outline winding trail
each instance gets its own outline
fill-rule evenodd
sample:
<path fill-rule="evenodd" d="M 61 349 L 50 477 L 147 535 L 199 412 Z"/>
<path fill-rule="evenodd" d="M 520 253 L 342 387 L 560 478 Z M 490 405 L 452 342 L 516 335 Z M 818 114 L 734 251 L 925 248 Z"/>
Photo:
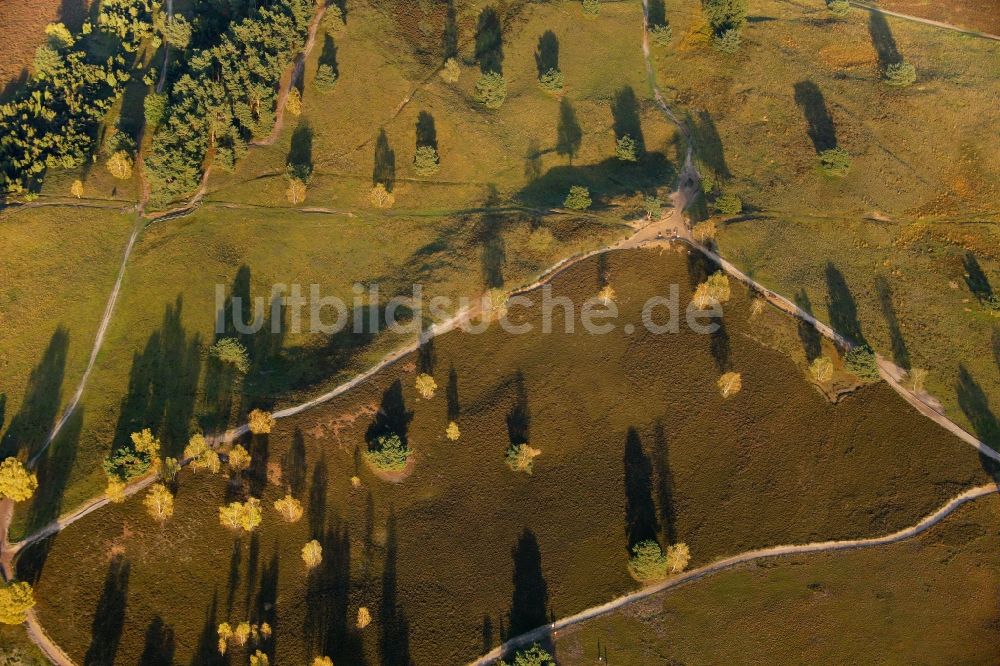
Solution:
<path fill-rule="evenodd" d="M 911 526 L 890 534 L 878 537 L 777 546 L 743 552 L 679 574 L 657 584 L 646 587 L 603 604 L 596 606 L 514 637 L 469 664 L 469 666 L 487 666 L 511 651 L 541 640 L 547 637 L 556 637 L 559 630 L 599 617 L 659 593 L 676 588 L 756 560 L 785 556 L 851 550 L 892 544 L 904 541 L 920 534 L 937 524 L 966 503 L 997 492 L 998 488 L 995 483 L 972 488 L 955 497 L 938 509 Z"/>
<path fill-rule="evenodd" d="M 855 0 L 850 0 L 850 4 L 857 8 L 910 21 L 957 32 L 967 35 L 995 41 L 1000 41 L 1000 36 L 989 33 L 977 31 L 952 24 L 944 22 L 912 15 L 897 12 L 875 6 L 868 3 Z"/>

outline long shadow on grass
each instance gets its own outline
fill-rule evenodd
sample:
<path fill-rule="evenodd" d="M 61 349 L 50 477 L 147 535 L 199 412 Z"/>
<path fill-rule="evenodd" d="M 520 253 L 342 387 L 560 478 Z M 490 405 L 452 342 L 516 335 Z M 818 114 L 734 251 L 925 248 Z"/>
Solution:
<path fill-rule="evenodd" d="M 288 169 L 291 176 L 307 182 L 311 176 L 313 169 L 313 139 L 314 133 L 308 121 L 301 119 L 292 134 L 290 148 L 287 158 Z"/>
<path fill-rule="evenodd" d="M 803 319 L 798 319 L 797 324 L 798 335 L 804 351 L 807 361 L 811 362 L 821 355 L 822 348 L 821 346 L 822 338 L 815 326 Z M 803 311 L 810 315 L 814 315 L 811 301 L 806 291 L 803 287 L 795 295 L 794 300 L 796 305 Z"/>
<path fill-rule="evenodd" d="M 448 382 L 446 387 L 447 417 L 449 421 L 457 421 L 461 412 L 457 372 L 452 364 L 449 369 L 448 378 Z M 1000 333 L 996 333 L 995 338 L 1000 342 Z M 998 356 L 998 365 L 1000 365 L 1000 356 Z"/>
<path fill-rule="evenodd" d="M 719 266 L 700 252 L 696 251 L 688 252 L 686 261 L 689 280 L 689 287 L 692 292 L 700 284 L 707 280 L 708 276 L 718 270 Z"/>
<path fill-rule="evenodd" d="M 851 341 L 860 344 L 867 344 L 863 334 L 858 315 L 857 304 L 847 284 L 845 277 L 833 263 L 828 262 L 825 270 L 828 293 L 828 307 L 831 326 L 839 333 Z"/>
<path fill-rule="evenodd" d="M 279 577 L 279 555 L 276 549 L 268 563 L 262 567 L 261 575 L 256 597 L 250 613 L 251 622 L 260 625 L 267 622 L 273 630 L 269 637 L 263 637 L 258 645 L 260 650 L 269 655 L 273 663 L 276 646 L 276 641 L 281 629 L 278 621 L 277 608 L 277 597 Z"/>
<path fill-rule="evenodd" d="M 983 270 L 973 252 L 966 252 L 963 258 L 963 265 L 966 277 L 965 278 L 966 283 L 970 291 L 981 303 L 987 301 L 992 297 L 994 292 L 987 276 Z"/>
<path fill-rule="evenodd" d="M 708 111 L 700 111 L 696 119 L 689 115 L 686 119 L 687 125 L 691 127 L 698 156 L 715 175 L 722 178 L 729 178 L 731 174 L 726 161 L 723 143 L 714 120 Z M 683 155 L 677 155 L 678 162 L 683 161 Z"/>
<path fill-rule="evenodd" d="M 720 373 L 728 371 L 731 367 L 731 345 L 729 336 L 725 322 L 721 317 L 716 322 L 717 325 L 715 329 L 710 335 L 710 351 Z"/>
<path fill-rule="evenodd" d="M 637 154 L 641 155 L 645 150 L 645 143 L 641 123 L 640 114 L 641 106 L 632 86 L 626 86 L 616 92 L 611 105 L 611 110 L 613 118 L 613 128 L 617 140 L 629 135 L 636 143 Z"/>
<path fill-rule="evenodd" d="M 506 262 L 506 248 L 504 238 L 502 233 L 505 222 L 505 215 L 490 211 L 481 215 L 472 241 L 482 247 L 480 258 L 482 275 L 484 286 L 489 289 L 500 288 L 504 287 L 504 280 L 503 269 Z M 484 204 L 484 208 L 493 208 L 499 205 L 499 195 L 495 187 L 491 185 L 489 194 Z"/>
<path fill-rule="evenodd" d="M 647 13 L 648 19 L 648 23 L 651 28 L 666 25 L 667 21 L 665 10 L 665 5 L 664 0 L 649 0 Z"/>
<path fill-rule="evenodd" d="M 282 459 L 282 476 L 288 492 L 297 498 L 302 498 L 305 488 L 307 471 L 306 452 L 304 436 L 300 428 L 296 427 L 293 433 L 292 442 Z"/>
<path fill-rule="evenodd" d="M 337 49 L 333 39 L 328 33 L 324 38 L 324 44 L 318 61 L 318 65 L 326 65 L 330 67 L 334 75 L 339 78 L 340 73 L 339 68 L 339 64 L 337 60 Z"/>
<path fill-rule="evenodd" d="M 817 154 L 836 147 L 838 143 L 835 125 L 827 107 L 824 96 L 816 84 L 811 81 L 802 81 L 794 84 L 794 96 L 796 104 L 800 107 L 807 124 L 807 132 Z"/>
<path fill-rule="evenodd" d="M 582 142 L 583 132 L 576 115 L 574 107 L 568 98 L 564 97 L 560 102 L 559 115 L 557 125 L 556 150 L 557 154 L 569 157 L 570 164 L 579 150 Z"/>
<path fill-rule="evenodd" d="M 974 432 L 980 440 L 995 450 L 1000 449 L 1000 421 L 990 407 L 989 400 L 985 392 L 964 365 L 959 365 L 959 376 L 956 385 L 956 393 L 959 406 L 971 424 Z M 980 454 L 980 461 L 983 468 L 994 480 L 1000 483 L 1000 463 L 992 459 Z"/>
<path fill-rule="evenodd" d="M 547 583 L 542 569 L 540 548 L 534 532 L 528 528 L 524 528 L 512 552 L 513 566 L 513 591 L 506 637 L 513 637 L 547 623 L 548 619 L 549 595 Z"/>
<path fill-rule="evenodd" d="M 218 590 L 213 593 L 212 602 L 208 608 L 192 661 L 190 662 L 191 666 L 208 666 L 225 662 L 218 650 L 217 618 L 218 612 Z"/>
<path fill-rule="evenodd" d="M 409 654 L 409 626 L 407 618 L 398 600 L 397 562 L 398 556 L 398 539 L 395 513 L 391 509 L 387 524 L 387 537 L 386 554 L 382 580 L 382 592 L 380 608 L 381 638 L 380 642 L 381 652 L 381 662 L 383 666 L 408 666 L 412 663 Z"/>
<path fill-rule="evenodd" d="M 165 624 L 160 615 L 156 615 L 147 627 L 143 652 L 139 659 L 139 666 L 170 666 L 174 663 L 175 639 L 173 627 Z"/>
<path fill-rule="evenodd" d="M 372 177 L 373 185 L 382 184 L 386 190 L 391 192 L 393 188 L 395 180 L 395 172 L 396 166 L 395 153 L 390 146 L 387 135 L 384 129 L 380 129 L 376 141 L 374 158 L 373 179 Z"/>
<path fill-rule="evenodd" d="M 308 573 L 305 603 L 309 611 L 306 615 L 302 633 L 307 652 L 313 655 L 330 656 L 335 663 L 354 664 L 366 664 L 359 635 L 353 626 L 349 612 L 349 604 L 351 585 L 351 554 L 348 528 L 335 520 L 318 539 L 323 545 L 323 559 L 320 565 Z"/>
<path fill-rule="evenodd" d="M 84 658 L 84 666 L 107 666 L 114 663 L 124 626 L 130 571 L 130 562 L 118 554 L 112 560 L 109 565 L 102 593 L 93 617 L 91 642 Z"/>
<path fill-rule="evenodd" d="M 994 360 L 999 372 L 1000 370 L 1000 327 L 994 327 L 992 333 L 992 349 Z"/>
<path fill-rule="evenodd" d="M 313 469 L 307 509 L 307 515 L 311 539 L 322 539 L 326 523 L 326 511 L 328 476 L 328 467 L 324 452 Z"/>
<path fill-rule="evenodd" d="M 0 460 L 23 453 L 26 458 L 32 458 L 44 445 L 58 415 L 64 378 L 69 338 L 68 330 L 60 325 L 52 335 L 40 362 L 30 373 L 22 404 L 10 424 L 0 444 Z"/>
<path fill-rule="evenodd" d="M 873 47 L 876 51 L 880 68 L 884 70 L 888 65 L 900 62 L 902 58 L 891 30 L 884 15 L 879 12 L 871 11 L 869 17 L 869 31 Z"/>
<path fill-rule="evenodd" d="M 657 421 L 654 431 L 653 466 L 655 472 L 660 522 L 668 543 L 676 543 L 676 514 L 673 498 L 673 488 L 674 484 L 669 457 L 669 443 L 662 422 Z"/>
<path fill-rule="evenodd" d="M 510 445 L 514 447 L 530 442 L 530 431 L 531 415 L 524 378 L 522 371 L 518 370 L 513 379 L 515 395 L 514 403 L 506 417 L 506 421 Z"/>
<path fill-rule="evenodd" d="M 650 460 L 643 450 L 640 438 L 636 429 L 630 427 L 627 433 L 623 458 L 626 523 L 625 530 L 628 552 L 641 541 L 656 540 L 659 530 L 655 506 L 652 495 L 652 466 Z"/>
<path fill-rule="evenodd" d="M 251 435 L 250 441 L 247 447 L 251 457 L 250 467 L 243 473 L 248 485 L 248 495 L 254 497 L 261 497 L 268 482 L 269 434 Z"/>
<path fill-rule="evenodd" d="M 458 55 L 458 32 L 457 13 L 454 0 L 448 0 L 446 9 L 444 29 L 442 36 L 442 59 L 446 61 L 451 58 L 456 58 Z"/>
<path fill-rule="evenodd" d="M 380 407 L 366 433 L 365 440 L 371 445 L 373 441 L 379 437 L 394 434 L 398 436 L 405 446 L 408 442 L 408 432 L 409 424 L 413 417 L 413 412 L 406 410 L 401 381 L 397 379 L 384 391 Z"/>
<path fill-rule="evenodd" d="M 893 301 L 892 289 L 887 279 L 880 275 L 876 279 L 876 290 L 880 304 L 889 332 L 893 357 L 895 364 L 907 370 L 911 368 L 910 356 L 900 325 Z"/>
<path fill-rule="evenodd" d="M 538 77 L 540 77 L 551 70 L 559 70 L 559 42 L 558 38 L 552 30 L 547 30 L 539 39 L 535 54 L 535 60 Z"/>
<path fill-rule="evenodd" d="M 480 65 L 481 73 L 502 73 L 502 65 L 504 57 L 502 38 L 502 26 L 500 17 L 495 7 L 489 6 L 482 10 L 479 16 L 475 37 L 475 59 Z"/>
<path fill-rule="evenodd" d="M 566 165 L 553 167 L 523 188 L 517 195 L 517 199 L 526 206 L 549 209 L 562 207 L 571 186 L 582 185 L 589 189 L 593 201 L 592 210 L 606 209 L 611 199 L 649 191 L 672 183 L 677 174 L 674 166 L 661 152 L 645 152 L 636 163 L 625 163 L 615 158 L 609 158 L 598 163 L 589 165 Z"/>
<path fill-rule="evenodd" d="M 426 111 L 420 111 L 417 119 L 415 131 L 417 148 L 424 147 L 430 147 L 437 151 L 438 149 L 438 142 L 435 121 L 433 115 Z"/>

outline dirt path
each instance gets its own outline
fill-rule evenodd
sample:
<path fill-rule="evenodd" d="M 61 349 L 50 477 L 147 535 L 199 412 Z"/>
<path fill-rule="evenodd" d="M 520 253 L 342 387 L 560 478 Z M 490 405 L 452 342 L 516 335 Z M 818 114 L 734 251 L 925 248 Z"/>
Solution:
<path fill-rule="evenodd" d="M 999 491 L 995 483 L 971 488 L 952 499 L 936 511 L 926 516 L 914 525 L 884 536 L 863 539 L 817 542 L 795 545 L 783 545 L 743 552 L 679 574 L 664 581 L 535 629 L 515 637 L 469 664 L 469 666 L 486 666 L 511 651 L 549 637 L 555 638 L 560 630 L 609 613 L 656 594 L 679 587 L 755 560 L 785 556 L 849 550 L 893 544 L 909 539 L 920 534 L 938 523 L 966 503 Z"/>
<path fill-rule="evenodd" d="M 859 2 L 855 0 L 850 0 L 850 4 L 857 8 L 931 26 L 958 32 L 963 34 L 996 41 L 1000 41 L 1000 36 L 989 33 L 981 32 L 961 27 L 956 25 L 912 15 L 905 14 L 877 7 L 863 2 Z"/>

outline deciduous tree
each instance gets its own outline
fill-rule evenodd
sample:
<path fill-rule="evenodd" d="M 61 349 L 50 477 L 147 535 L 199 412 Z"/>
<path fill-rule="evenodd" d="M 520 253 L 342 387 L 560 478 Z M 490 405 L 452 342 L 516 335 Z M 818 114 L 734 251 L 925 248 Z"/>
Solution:
<path fill-rule="evenodd" d="M 29 499 L 34 493 L 38 486 L 37 476 L 33 473 L 28 472 L 22 463 L 14 457 L 9 457 L 0 464 L 0 499 L 8 499 L 18 502 Z"/>

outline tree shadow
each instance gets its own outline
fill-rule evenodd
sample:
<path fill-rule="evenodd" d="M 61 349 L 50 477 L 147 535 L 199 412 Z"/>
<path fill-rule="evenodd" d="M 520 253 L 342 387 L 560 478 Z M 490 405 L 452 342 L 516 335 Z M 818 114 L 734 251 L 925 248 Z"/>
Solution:
<path fill-rule="evenodd" d="M 824 96 L 816 84 L 811 81 L 802 81 L 794 84 L 794 93 L 795 102 L 800 108 L 807 123 L 807 133 L 813 144 L 817 154 L 838 147 L 835 125 L 826 105 Z"/>
<path fill-rule="evenodd" d="M 648 0 L 647 21 L 650 28 L 667 25 L 665 6 L 664 0 Z"/>
<path fill-rule="evenodd" d="M 251 608 L 251 599 L 257 583 L 261 547 L 260 540 L 260 533 L 255 531 L 250 536 L 250 541 L 248 551 L 246 573 L 246 583 L 243 604 L 244 611 L 243 616 L 248 616 Z"/>
<path fill-rule="evenodd" d="M 326 524 L 326 512 L 328 477 L 328 466 L 324 452 L 320 457 L 313 469 L 307 509 L 307 516 L 311 538 L 320 539 L 323 535 Z"/>
<path fill-rule="evenodd" d="M 518 370 L 513 379 L 515 394 L 514 403 L 506 417 L 506 421 L 510 445 L 517 446 L 529 442 L 531 415 L 524 379 L 522 371 Z"/>
<path fill-rule="evenodd" d="M 959 376 L 956 385 L 956 393 L 958 404 L 969 421 L 975 434 L 981 441 L 995 450 L 1000 449 L 1000 421 L 990 407 L 987 395 L 963 363 L 959 368 Z M 994 480 L 1000 483 L 1000 463 L 980 453 L 980 461 L 983 468 Z"/>
<path fill-rule="evenodd" d="M 992 351 L 995 363 L 997 367 L 998 371 L 1000 371 L 1000 327 L 994 327 L 992 333 Z"/>
<path fill-rule="evenodd" d="M 12 418 L 9 426 L 0 443 L 0 459 L 21 455 L 27 459 L 33 458 L 45 444 L 57 418 L 61 401 L 61 392 L 64 379 L 69 337 L 68 329 L 60 325 L 52 335 L 41 360 L 30 373 L 22 403 L 16 415 Z"/>
<path fill-rule="evenodd" d="M 398 600 L 398 583 L 397 576 L 398 542 L 396 518 L 394 511 L 390 509 L 386 530 L 387 534 L 386 552 L 382 580 L 382 592 L 380 610 L 381 636 L 380 644 L 381 650 L 381 665 L 386 666 L 408 666 L 412 663 L 409 652 L 409 627 L 408 620 Z"/>
<path fill-rule="evenodd" d="M 507 632 L 510 637 L 516 636 L 547 623 L 549 599 L 548 587 L 542 569 L 540 548 L 536 536 L 532 530 L 525 527 L 511 553 L 513 561 L 513 590 Z"/>
<path fill-rule="evenodd" d="M 907 371 L 912 367 L 909 353 L 894 306 L 891 287 L 887 279 L 880 274 L 876 279 L 876 289 L 881 307 L 889 332 L 894 363 Z"/>
<path fill-rule="evenodd" d="M 557 130 L 556 151 L 560 156 L 567 156 L 571 164 L 573 158 L 579 151 L 582 142 L 583 132 L 578 120 L 573 105 L 566 96 L 560 102 Z"/>
<path fill-rule="evenodd" d="M 687 269 L 689 281 L 689 287 L 692 291 L 700 284 L 706 281 L 709 275 L 715 272 L 719 267 L 716 263 L 712 261 L 701 252 L 692 250 L 687 253 L 686 258 Z"/>
<path fill-rule="evenodd" d="M 881 12 L 871 11 L 869 15 L 869 31 L 873 47 L 876 51 L 880 69 L 884 70 L 888 65 L 901 62 L 902 58 L 885 16 Z"/>
<path fill-rule="evenodd" d="M 322 535 L 318 536 L 323 548 L 323 559 L 320 565 L 308 574 L 305 598 L 306 606 L 311 610 L 306 615 L 302 633 L 307 654 L 329 656 L 337 663 L 365 665 L 366 661 L 359 635 L 352 625 L 349 610 L 351 583 L 351 549 L 348 527 L 341 525 L 339 520 L 334 520 Z"/>
<path fill-rule="evenodd" d="M 535 54 L 535 59 L 537 71 L 539 77 L 551 70 L 559 70 L 559 42 L 558 38 L 552 30 L 547 30 L 539 39 Z"/>
<path fill-rule="evenodd" d="M 720 177 L 728 179 L 731 175 L 726 161 L 723 143 L 714 120 L 710 113 L 706 111 L 700 111 L 696 120 L 688 118 L 688 123 L 691 127 L 698 154 L 701 160 Z"/>
<path fill-rule="evenodd" d="M 731 347 L 730 340 L 724 320 L 720 318 L 716 321 L 717 327 L 710 335 L 710 350 L 719 372 L 721 373 L 729 370 L 731 363 L 730 359 L 731 353 Z"/>
<path fill-rule="evenodd" d="M 647 192 L 671 183 L 676 176 L 676 169 L 661 152 L 646 152 L 641 155 L 637 163 L 624 163 L 613 156 L 598 163 L 582 166 L 569 164 L 553 167 L 521 189 L 515 197 L 526 206 L 549 209 L 562 207 L 566 196 L 571 186 L 580 185 L 588 188 L 593 202 L 591 211 L 608 209 L 611 201 L 616 198 Z"/>
<path fill-rule="evenodd" d="M 258 647 L 264 652 L 268 654 L 273 662 L 276 646 L 276 641 L 280 629 L 277 612 L 279 573 L 279 555 L 276 549 L 267 564 L 262 567 L 260 579 L 256 597 L 249 616 L 254 624 L 268 623 L 272 629 L 272 634 L 266 638 L 262 637 Z"/>
<path fill-rule="evenodd" d="M 313 170 L 313 142 L 314 132 L 307 120 L 301 119 L 292 134 L 290 148 L 287 158 L 288 165 L 300 179 L 307 181 Z"/>
<path fill-rule="evenodd" d="M 967 286 L 972 294 L 982 303 L 990 299 L 993 295 L 993 290 L 989 280 L 975 256 L 972 252 L 967 251 L 963 257 L 963 265 L 965 273 L 965 279 Z"/>
<path fill-rule="evenodd" d="M 386 189 L 391 192 L 393 188 L 395 180 L 395 153 L 390 147 L 387 135 L 383 127 L 377 137 L 375 148 L 373 178 L 373 185 L 382 184 Z"/>
<path fill-rule="evenodd" d="M 611 108 L 613 119 L 613 126 L 616 139 L 621 139 L 626 134 L 636 141 L 637 154 L 645 152 L 645 143 L 641 126 L 640 109 L 640 104 L 634 90 L 631 86 L 625 86 L 616 92 L 612 102 Z"/>
<path fill-rule="evenodd" d="M 94 614 L 91 631 L 91 642 L 83 660 L 84 666 L 107 666 L 114 663 L 124 627 L 130 571 L 130 562 L 117 554 L 110 562 L 106 576 L 102 593 Z"/>
<path fill-rule="evenodd" d="M 300 428 L 296 427 L 293 432 L 291 445 L 284 455 L 282 461 L 282 477 L 285 481 L 288 492 L 295 497 L 301 498 L 305 490 L 307 471 L 306 450 L 303 433 Z"/>
<path fill-rule="evenodd" d="M 408 442 L 408 432 L 409 424 L 413 417 L 413 412 L 406 409 L 403 393 L 401 380 L 397 379 L 383 393 L 380 407 L 366 433 L 365 438 L 370 447 L 378 437 L 396 434 L 405 446 Z"/>
<path fill-rule="evenodd" d="M 328 34 L 325 34 L 323 47 L 318 61 L 318 65 L 326 65 L 330 67 L 335 75 L 339 78 L 340 74 L 339 65 L 337 58 L 337 50 L 336 45 L 332 37 Z"/>
<path fill-rule="evenodd" d="M 480 217 L 473 240 L 474 243 L 481 245 L 482 249 L 480 257 L 482 275 L 484 286 L 488 289 L 498 289 L 503 288 L 505 281 L 503 271 L 506 260 L 506 247 L 503 235 L 504 218 L 502 214 L 492 210 L 498 206 L 500 202 L 497 189 L 491 185 L 487 199 L 483 202 L 483 208 L 487 210 Z"/>
<path fill-rule="evenodd" d="M 263 433 L 251 435 L 248 450 L 251 456 L 251 464 L 244 474 L 248 484 L 248 491 L 250 496 L 260 498 L 268 484 L 267 472 L 269 456 L 269 434 Z"/>
<path fill-rule="evenodd" d="M 5 422 L 7 401 L 7 397 L 5 393 L 0 393 L 0 431 L 2 433 Z"/>
<path fill-rule="evenodd" d="M 217 625 L 218 603 L 218 593 L 216 589 L 213 593 L 212 601 L 205 615 L 205 619 L 189 666 L 202 666 L 218 664 L 224 661 L 218 652 L 217 646 L 218 642 Z"/>
<path fill-rule="evenodd" d="M 170 626 L 165 624 L 161 616 L 157 614 L 149 624 L 146 631 L 144 648 L 139 660 L 139 666 L 172 666 L 174 660 L 175 644 L 174 629 Z"/>
<path fill-rule="evenodd" d="M 820 334 L 814 325 L 802 318 L 797 318 L 797 325 L 798 335 L 804 351 L 807 361 L 810 363 L 821 355 L 822 351 L 822 339 Z M 814 316 L 812 305 L 808 294 L 804 288 L 800 288 L 794 298 L 795 303 L 801 310 L 810 315 Z"/>
<path fill-rule="evenodd" d="M 524 180 L 529 183 L 535 181 L 541 176 L 542 170 L 542 162 L 541 158 L 544 152 L 541 148 L 540 143 L 537 138 L 531 138 L 528 143 L 524 159 Z"/>
<path fill-rule="evenodd" d="M 438 142 L 434 117 L 428 111 L 419 111 L 416 127 L 416 147 L 433 147 L 437 152 L 438 146 Z"/>
<path fill-rule="evenodd" d="M 624 479 L 627 547 L 629 553 L 636 544 L 649 540 L 656 540 L 659 530 L 655 506 L 652 496 L 652 467 L 651 462 L 643 450 L 639 435 L 635 427 L 630 427 L 627 433 L 623 459 L 624 467 Z"/>
<path fill-rule="evenodd" d="M 461 412 L 459 393 L 457 372 L 452 364 L 449 369 L 448 377 L 448 381 L 446 389 L 447 417 L 449 421 L 457 421 Z"/>
<path fill-rule="evenodd" d="M 844 276 L 832 262 L 828 262 L 825 270 L 828 293 L 828 307 L 831 325 L 835 331 L 854 343 L 867 344 L 863 334 L 858 315 L 857 305 Z"/>
<path fill-rule="evenodd" d="M 227 584 L 227 596 L 226 603 L 227 615 L 231 614 L 235 601 L 236 592 L 238 588 L 240 579 L 240 570 L 242 562 L 242 537 L 238 536 L 233 540 L 230 556 Z"/>
<path fill-rule="evenodd" d="M 657 420 L 654 430 L 653 466 L 655 474 L 657 487 L 657 496 L 659 507 L 659 518 L 667 543 L 673 543 L 677 542 L 676 523 L 676 512 L 674 507 L 673 490 L 674 484 L 669 457 L 669 446 L 665 430 L 661 422 Z"/>
<path fill-rule="evenodd" d="M 493 73 L 503 74 L 502 65 L 504 58 L 502 36 L 502 26 L 500 17 L 495 8 L 490 6 L 482 10 L 479 16 L 477 26 L 475 38 L 475 59 L 480 65 L 482 74 Z"/>
<path fill-rule="evenodd" d="M 434 337 L 432 335 L 422 334 L 417 351 L 417 366 L 418 372 L 433 375 L 436 364 L 436 358 Z"/>
<path fill-rule="evenodd" d="M 444 61 L 458 56 L 458 30 L 457 15 L 454 0 L 447 0 L 444 28 L 442 36 L 442 57 Z"/>

